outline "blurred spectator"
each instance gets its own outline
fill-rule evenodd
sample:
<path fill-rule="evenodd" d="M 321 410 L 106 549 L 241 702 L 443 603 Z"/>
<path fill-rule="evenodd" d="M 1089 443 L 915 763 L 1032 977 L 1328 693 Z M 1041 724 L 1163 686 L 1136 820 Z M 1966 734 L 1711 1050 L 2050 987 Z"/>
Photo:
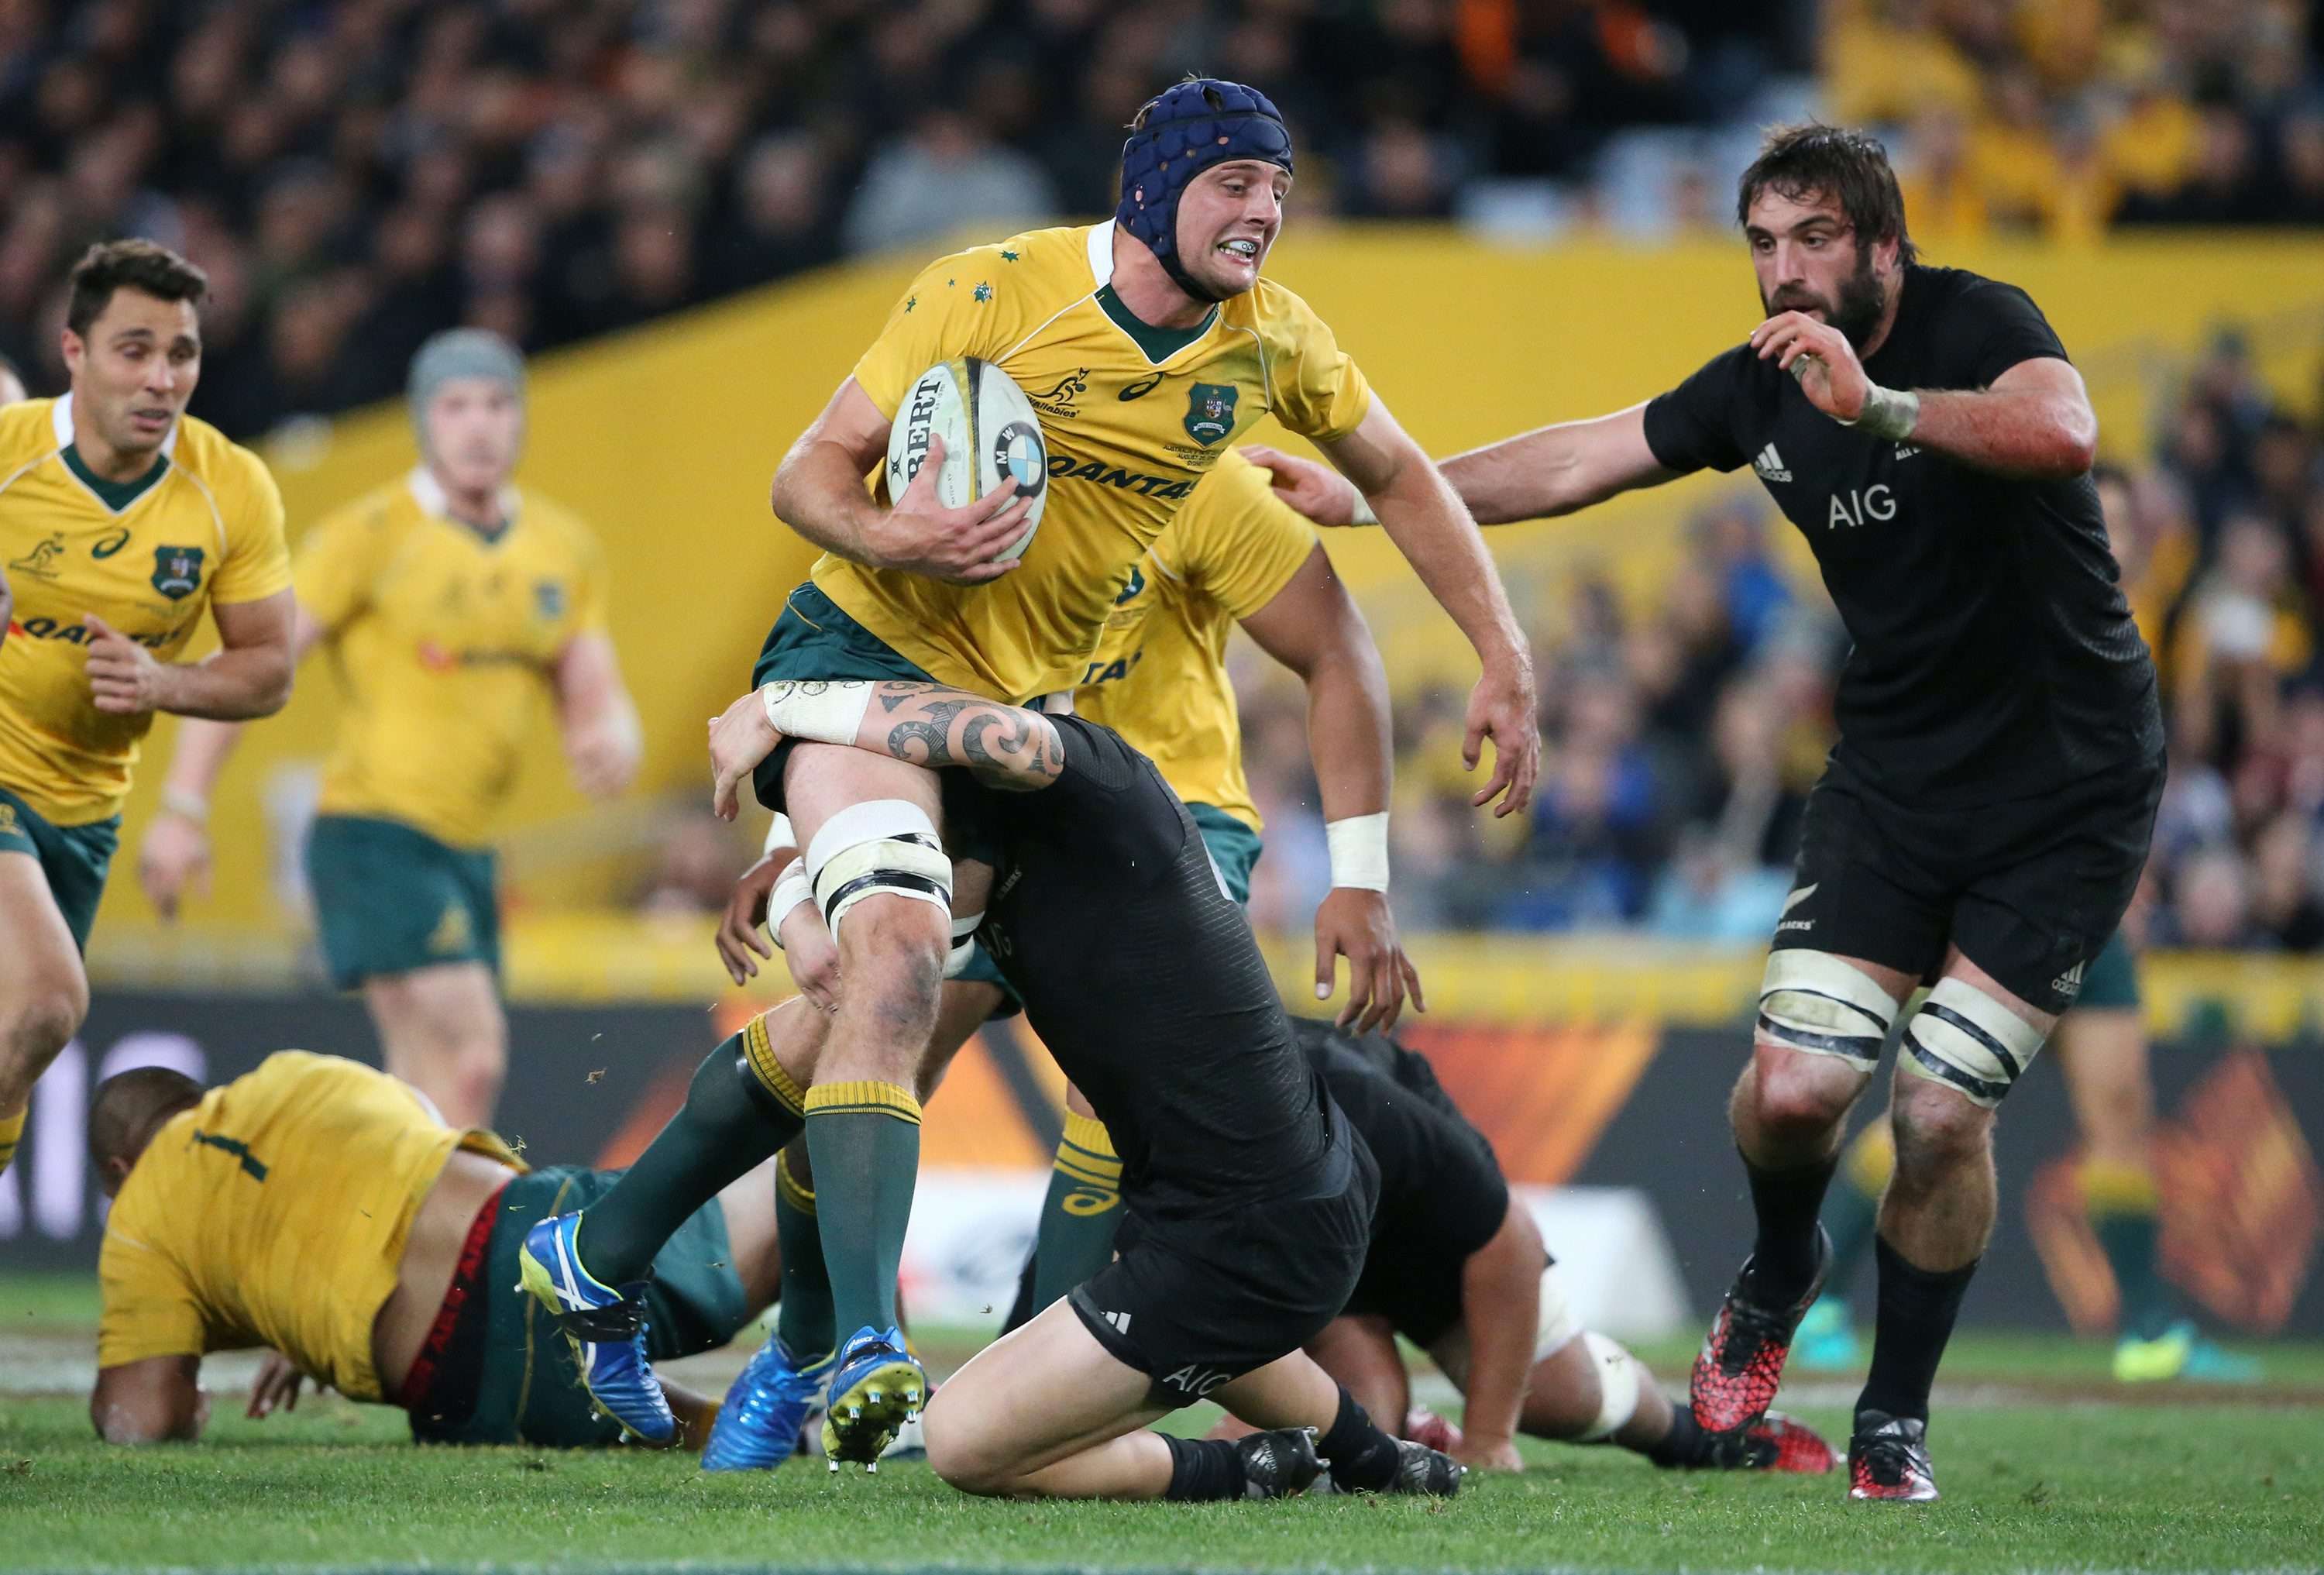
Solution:
<path fill-rule="evenodd" d="M 740 841 L 734 826 L 706 813 L 690 813 L 676 817 L 663 839 L 654 869 L 633 905 L 639 912 L 651 916 L 675 917 L 724 913 L 732 890 L 735 874 L 750 856 Z"/>
<path fill-rule="evenodd" d="M 921 112 L 910 134 L 876 149 L 842 224 L 842 237 L 848 252 L 863 253 L 941 240 L 964 231 L 999 235 L 1055 212 L 1055 198 L 1047 177 L 1028 156 L 991 141 L 974 120 L 958 110 L 933 106 Z"/>

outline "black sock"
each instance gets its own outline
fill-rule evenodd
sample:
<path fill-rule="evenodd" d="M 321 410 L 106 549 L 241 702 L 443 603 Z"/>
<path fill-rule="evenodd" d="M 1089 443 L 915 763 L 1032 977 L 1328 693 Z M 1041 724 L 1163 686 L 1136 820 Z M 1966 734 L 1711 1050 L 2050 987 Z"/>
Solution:
<path fill-rule="evenodd" d="M 1655 1465 L 1668 1469 L 1689 1469 L 1710 1465 L 1714 1436 L 1703 1430 L 1694 1418 L 1689 1405 L 1673 1405 L 1671 1427 L 1663 1438 L 1641 1451 Z"/>
<path fill-rule="evenodd" d="M 779 1151 L 805 1124 L 798 1091 L 772 1061 L 761 1018 L 710 1052 L 691 1080 L 686 1103 L 617 1183 L 586 1210 L 577 1241 L 586 1271 L 604 1284 L 616 1285 L 647 1277 L 656 1254 L 682 1223 L 729 1184 Z"/>
<path fill-rule="evenodd" d="M 1241 1456 L 1233 1441 L 1183 1438 L 1163 1434 L 1172 1456 L 1172 1478 L 1164 1497 L 1169 1501 L 1195 1502 L 1239 1499 L 1246 1495 L 1247 1480 Z"/>
<path fill-rule="evenodd" d="M 1890 1416 L 1926 1420 L 1932 1381 L 1954 1325 L 1964 1294 L 1977 1266 L 1975 1261 L 1952 1270 L 1931 1272 L 1910 1264 L 1885 1238 L 1877 1240 L 1877 1309 L 1874 1345 L 1868 1381 L 1858 1401 L 1857 1414 L 1876 1410 Z"/>
<path fill-rule="evenodd" d="M 1819 1211 L 1838 1163 L 1837 1156 L 1807 1165 L 1777 1170 L 1762 1169 L 1746 1156 L 1745 1163 L 1757 1223 L 1750 1275 L 1754 1299 L 1771 1306 L 1787 1306 L 1804 1294 L 1814 1277 L 1818 1260 Z"/>
<path fill-rule="evenodd" d="M 1344 1491 L 1383 1492 L 1394 1480 L 1402 1459 L 1395 1440 L 1378 1427 L 1351 1393 L 1341 1386 L 1339 1409 L 1331 1428 L 1316 1441 L 1317 1453 L 1328 1461 L 1334 1486 Z"/>

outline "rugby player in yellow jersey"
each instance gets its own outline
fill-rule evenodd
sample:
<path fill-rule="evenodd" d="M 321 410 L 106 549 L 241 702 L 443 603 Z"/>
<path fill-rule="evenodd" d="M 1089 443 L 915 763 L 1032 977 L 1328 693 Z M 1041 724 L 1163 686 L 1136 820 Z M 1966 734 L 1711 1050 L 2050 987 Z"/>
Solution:
<path fill-rule="evenodd" d="M 1419 976 L 1398 945 L 1386 894 L 1392 748 L 1386 677 L 1366 627 L 1306 520 L 1272 496 L 1266 473 L 1229 450 L 1135 567 L 1074 695 L 1077 713 L 1114 729 L 1154 762 L 1193 815 L 1230 896 L 1247 902 L 1263 827 L 1242 769 L 1240 718 L 1225 659 L 1235 625 L 1307 685 L 1311 744 L 1333 854 L 1333 887 L 1314 919 L 1317 998 L 1329 994 L 1338 955 L 1350 959 L 1350 989 L 1342 1024 L 1393 1026 Z M 776 1335 L 736 1381 L 705 1464 L 713 1469 L 779 1465 L 828 1376 L 835 1329 L 823 1255 L 811 1157 L 795 1138 L 779 1158 L 777 1216 L 787 1264 Z M 1076 1091 L 1069 1091 L 1069 1110 L 1036 1241 L 1036 1306 L 1056 1300 L 1111 1259 L 1120 1200 L 1120 1164 L 1103 1126 Z M 825 1010 L 840 997 L 836 949 L 811 894 L 788 822 L 778 817 L 766 856 L 740 880 L 717 939 L 723 959 L 738 984 L 756 975 L 758 957 L 772 957 L 761 927 L 772 920 L 795 980 Z M 976 1025 L 1015 1003 L 982 945 L 944 985 L 936 1032 L 918 1071 L 916 1094 L 924 1101 Z M 807 1012 L 771 1018 L 785 1064 L 814 1064 L 829 1018 Z"/>
<path fill-rule="evenodd" d="M 185 412 L 202 365 L 198 308 L 208 284 L 200 271 L 154 243 L 127 239 L 94 245 L 73 269 L 61 348 L 71 382 L 65 398 L 21 401 L 0 410 L 0 565 L 14 601 L 0 652 L 0 1169 L 14 1156 L 33 1082 L 80 1026 L 89 997 L 82 954 L 105 881 L 140 744 L 158 712 L 229 720 L 271 714 L 289 697 L 291 676 L 290 582 L 280 494 L 260 459 Z M 198 663 L 178 660 L 208 608 L 222 648 Z"/>
<path fill-rule="evenodd" d="M 363 990 L 390 1071 L 421 1090 L 457 1125 L 489 1123 L 504 1069 L 506 1027 L 496 989 L 499 926 L 488 824 L 514 780 L 524 737 L 543 691 L 554 700 L 575 780 L 593 797 L 618 795 L 635 773 L 641 736 L 606 627 L 606 584 L 599 547 L 585 524 L 550 501 L 512 484 L 524 428 L 522 360 L 497 335 L 466 328 L 436 335 L 412 360 L 408 393 L 423 462 L 410 473 L 325 519 L 302 539 L 295 561 L 299 654 L 327 642 L 347 697 L 306 853 L 323 949 L 337 984 Z M 205 806 L 238 728 L 210 724 L 184 728 L 158 816 L 141 851 L 140 876 L 165 916 L 208 869 Z"/>
<path fill-rule="evenodd" d="M 530 1170 L 490 1132 L 447 1127 L 409 1085 L 351 1060 L 290 1050 L 208 1091 L 176 1071 L 151 1066 L 121 1073 L 98 1086 L 88 1121 L 89 1151 L 112 1204 L 100 1252 L 101 1315 L 92 1418 L 101 1436 L 121 1444 L 194 1438 L 207 1417 L 199 1362 L 211 1350 L 271 1349 L 248 1404 L 253 1417 L 294 1405 L 302 1376 L 357 1400 L 401 1405 L 420 1441 L 580 1446 L 614 1442 L 620 1430 L 594 1412 L 563 1340 L 515 1286 L 517 1245 L 532 1220 L 603 1192 L 610 1174 L 570 1166 Z M 657 1259 L 653 1319 L 656 1348 L 672 1356 L 724 1344 L 772 1294 L 778 1281 L 769 1179 L 762 1172 L 690 1217 Z M 710 1403 L 672 1384 L 669 1397 L 696 1433 L 709 1421 Z"/>
<path fill-rule="evenodd" d="M 771 497 L 778 516 L 827 550 L 770 631 L 752 679 L 931 679 L 1013 703 L 1074 688 L 1138 560 L 1234 437 L 1268 413 L 1317 442 L 1374 500 L 1389 532 L 1478 651 L 1483 670 L 1468 714 L 1471 763 L 1491 738 L 1495 772 L 1477 800 L 1519 811 L 1528 800 L 1539 750 L 1528 650 L 1473 521 L 1314 312 L 1260 272 L 1280 226 L 1294 162 L 1288 132 L 1273 105 L 1249 87 L 1204 78 L 1176 85 L 1141 109 L 1123 148 L 1122 204 L 1111 223 L 1031 233 L 941 260 L 918 276 L 872 346 L 779 465 Z M 794 822 L 847 980 L 801 1119 L 813 1148 L 843 1348 L 832 1386 L 843 1453 L 867 1460 L 926 1390 L 895 1327 L 895 1276 L 919 1153 L 914 1072 L 936 1023 L 955 907 L 965 926 L 983 906 L 980 785 L 900 760 L 806 743 L 770 756 L 756 777 L 757 797 Z M 931 364 L 964 356 L 991 360 L 1033 396 L 1049 456 L 1043 525 L 1022 563 L 992 558 L 1019 534 L 1030 499 L 1004 490 L 962 510 L 938 506 L 930 471 L 863 485 L 883 469 L 890 426 L 905 391 Z M 653 1234 L 593 1220 L 591 1240 L 563 1242 L 562 1304 L 595 1328 L 650 1252 Z M 757 1124 L 751 1148 L 778 1148 L 797 1131 L 788 1112 Z M 706 1174 L 739 1156 L 703 1153 Z M 973 870 L 954 889 L 954 855 Z"/>

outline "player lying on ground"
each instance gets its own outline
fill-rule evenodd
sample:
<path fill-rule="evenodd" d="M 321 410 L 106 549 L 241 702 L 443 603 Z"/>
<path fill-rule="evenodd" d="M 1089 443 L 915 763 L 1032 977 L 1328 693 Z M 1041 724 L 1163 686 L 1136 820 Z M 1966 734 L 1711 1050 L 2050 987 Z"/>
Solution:
<path fill-rule="evenodd" d="M 0 553 L 13 602 L 0 650 L 0 1170 L 13 1158 L 34 1082 L 80 1027 L 89 999 L 82 957 L 115 849 L 138 748 L 158 713 L 231 720 L 276 712 L 291 692 L 290 597 L 280 493 L 259 457 L 184 411 L 200 375 L 202 272 L 147 240 L 93 245 L 73 269 L 61 343 L 71 386 L 63 399 L 17 401 L 0 410 Z M 179 660 L 208 609 L 222 649 L 196 663 Z"/>
<path fill-rule="evenodd" d="M 512 483 L 525 433 L 524 362 L 512 345 L 483 329 L 454 329 L 431 336 L 411 360 L 406 398 L 421 461 L 410 473 L 327 516 L 301 539 L 293 562 L 298 656 L 327 644 L 346 691 L 305 856 L 323 951 L 337 987 L 362 990 L 389 1072 L 419 1088 L 456 1125 L 489 1125 L 505 1067 L 506 1022 L 497 992 L 499 908 L 487 826 L 514 783 L 524 741 L 543 695 L 552 701 L 576 785 L 595 797 L 619 794 L 634 773 L 641 748 L 638 723 L 606 627 L 608 591 L 599 547 L 586 525 L 537 492 Z M 182 727 L 158 813 L 141 846 L 139 876 L 165 919 L 209 876 L 206 815 L 216 780 L 244 730 L 231 722 Z"/>
<path fill-rule="evenodd" d="M 784 737 L 810 738 L 938 769 L 970 767 L 990 788 L 1001 862 L 980 935 L 1023 1000 L 1029 1022 L 1106 1123 L 1122 1156 L 1122 1196 L 1138 1237 L 1109 1269 L 973 1359 L 928 1404 L 923 1425 L 931 1467 L 954 1486 L 984 1495 L 1216 1500 L 1299 1491 L 1316 1474 L 1318 1452 L 1342 1489 L 1452 1494 L 1462 1469 L 1439 1452 L 1390 1438 L 1299 1349 L 1342 1307 L 1360 1272 L 1378 1176 L 1369 1153 L 1297 1050 L 1258 948 L 1184 807 L 1151 765 L 1108 729 L 996 704 L 932 684 L 774 684 L 737 701 L 712 727 L 715 808 L 731 818 L 740 786 Z M 1170 1439 L 1148 1425 L 1176 1408 L 1207 1397 L 1266 1431 L 1240 1441 Z"/>
<path fill-rule="evenodd" d="M 1935 988 L 1906 1024 L 1891 1102 L 1898 1162 L 1878 1219 L 1879 1297 L 1874 1353 L 1850 1446 L 1853 1497 L 1922 1500 L 1937 1497 L 1924 1435 L 1932 1379 L 1995 1216 L 1992 1131 L 1997 1108 L 2078 992 L 2084 967 L 2118 925 L 2144 861 L 2163 781 L 2163 738 L 2153 667 L 2124 598 L 2091 479 L 2098 427 L 2081 380 L 2036 305 L 2014 286 L 1915 262 L 1896 179 L 1877 141 L 1824 125 L 1778 131 L 1739 182 L 1738 207 L 1767 318 L 1673 391 L 1614 415 L 1538 429 L 1447 462 L 1446 476 L 1487 521 L 1562 514 L 1694 471 L 1749 466 L 1812 547 L 1854 646 L 1839 683 L 1839 740 L 1805 813 L 1794 887 L 1773 941 L 1749 1064 L 1730 1103 L 1759 1229 L 1692 1377 L 1696 1419 L 1718 1432 L 1745 1428 L 1773 1399 L 1797 1323 L 1816 1298 L 1830 1251 L 1817 1220 L 1850 1109 L 1868 1086 L 1908 994 L 1925 979 Z M 1271 456 L 1316 518 L 1349 518 L 1354 504 L 1340 479 L 1313 464 Z"/>
<path fill-rule="evenodd" d="M 1397 1344 L 1399 1336 L 1428 1353 L 1465 1397 L 1462 1427 L 1406 1428 L 1406 1435 L 1443 1449 L 1472 1469 L 1522 1469 L 1514 1434 L 1581 1442 L 1614 1441 L 1666 1467 L 1733 1467 L 1821 1472 L 1833 1464 L 1831 1450 L 1803 1424 L 1773 1413 L 1743 1434 L 1711 1434 L 1665 1398 L 1642 1364 L 1610 1339 L 1580 1328 L 1529 1209 L 1512 1196 L 1489 1145 L 1443 1090 L 1426 1059 L 1382 1033 L 1358 1036 L 1320 1020 L 1292 1018 L 1295 1037 L 1373 1156 L 1382 1178 L 1361 1277 L 1341 1314 L 1305 1349 L 1377 1416 L 1411 1416 L 1409 1379 Z M 1047 1304 L 1029 1263 L 1005 1328 L 1013 1331 Z M 1228 1422 L 1213 1436 L 1238 1436 L 1243 1428 Z"/>
<path fill-rule="evenodd" d="M 1271 495 L 1266 473 L 1228 450 L 1133 571 L 1074 697 L 1076 714 L 1118 729 L 1130 745 L 1148 756 L 1188 808 L 1231 897 L 1247 901 L 1263 828 L 1242 768 L 1240 723 L 1225 657 L 1236 626 L 1305 684 L 1311 750 L 1330 843 L 1332 886 L 1314 921 L 1317 999 L 1328 996 L 1337 956 L 1348 958 L 1349 983 L 1342 1021 L 1393 1024 L 1420 978 L 1398 944 L 1388 896 L 1388 817 L 1393 753 L 1386 675 L 1361 617 L 1305 520 Z M 770 1412 L 759 1438 L 783 1436 L 782 1412 L 803 1417 L 822 1400 L 835 1331 L 808 1145 L 796 1137 L 783 1151 L 777 1208 L 786 1271 L 776 1332 L 727 1395 L 729 1407 Z M 787 819 L 778 815 L 765 857 L 739 880 L 718 940 L 723 959 L 738 983 L 755 974 L 769 920 L 795 981 L 827 1012 L 839 997 L 839 962 Z M 693 1138 L 693 1115 L 672 1121 L 619 1189 L 593 1211 L 583 1260 L 604 1280 L 633 1278 L 666 1226 L 758 1152 L 727 1156 Z M 1120 1201 L 1119 1159 L 1083 1105 L 1062 1138 L 1037 1236 L 1040 1270 L 1088 1267 L 1042 1287 L 1046 1305 L 1110 1257 Z M 924 1104 L 958 1046 L 989 1017 L 1018 1009 L 991 957 L 972 940 L 954 976 L 945 981 L 937 1030 L 918 1069 L 917 1094 Z M 770 1018 L 784 1063 L 814 1062 L 830 1019 L 818 1012 Z M 729 1451 L 724 1435 L 705 1461 L 716 1469 L 778 1463 Z M 705 1093 L 733 1096 L 731 1084 L 711 1083 Z"/>
<path fill-rule="evenodd" d="M 770 631 L 752 680 L 929 680 L 1016 704 L 1073 689 L 1140 558 L 1235 435 L 1268 413 L 1315 441 L 1372 495 L 1397 545 L 1480 655 L 1466 746 L 1471 765 L 1491 739 L 1494 777 L 1477 799 L 1522 810 L 1538 765 L 1530 655 L 1474 526 L 1320 319 L 1261 272 L 1281 225 L 1294 163 L 1289 130 L 1263 94 L 1208 78 L 1176 86 L 1142 108 L 1122 148 L 1121 207 L 1108 224 L 1038 231 L 938 260 L 911 284 L 874 343 L 779 465 L 771 501 L 781 520 L 826 550 Z M 923 1382 L 893 1331 L 894 1271 L 918 1173 L 916 1073 L 937 1023 L 952 918 L 982 909 L 981 793 L 897 760 L 802 741 L 764 762 L 756 795 L 794 822 L 819 894 L 869 878 L 835 931 L 845 979 L 804 1112 L 843 1345 L 832 1387 L 842 1395 L 875 1385 L 894 1400 Z M 997 557 L 1021 536 L 1029 498 L 1005 487 L 959 510 L 936 503 L 932 464 L 913 478 L 883 477 L 890 429 L 905 394 L 929 366 L 964 357 L 988 360 L 1035 397 L 1049 463 L 1041 529 L 1021 561 Z M 833 1409 L 841 1445 L 860 1456 L 897 1412 L 850 1405 Z"/>
<path fill-rule="evenodd" d="M 273 1352 L 249 1399 L 253 1417 L 294 1405 L 302 1376 L 354 1399 L 401 1406 L 419 1441 L 577 1447 L 617 1442 L 621 1430 L 595 1413 L 565 1339 L 516 1285 L 518 1246 L 535 1220 L 599 1196 L 616 1174 L 567 1166 L 530 1170 L 492 1133 L 447 1128 L 410 1087 L 373 1069 L 337 1057 L 286 1050 L 236 1080 L 207 1091 L 180 1073 L 154 1066 L 121 1073 L 98 1086 L 89 1117 L 89 1151 L 112 1204 L 100 1256 L 99 1373 L 90 1408 L 99 1435 L 120 1444 L 191 1439 L 202 1431 L 209 1402 L 198 1381 L 202 1356 L 215 1350 L 266 1348 Z M 774 1296 L 778 1277 L 769 1175 L 748 1177 L 686 1221 L 658 1257 L 649 1301 L 653 1352 L 669 1358 L 724 1345 Z M 672 1383 L 663 1387 L 689 1441 L 706 1435 L 714 1404 Z"/>

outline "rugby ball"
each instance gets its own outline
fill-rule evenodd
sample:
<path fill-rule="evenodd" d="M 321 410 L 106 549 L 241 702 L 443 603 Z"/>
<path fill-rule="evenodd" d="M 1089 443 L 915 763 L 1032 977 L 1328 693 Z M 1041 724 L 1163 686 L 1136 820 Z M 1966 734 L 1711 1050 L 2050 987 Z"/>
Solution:
<path fill-rule="evenodd" d="M 891 425 L 885 480 L 890 501 L 900 496 L 920 473 L 935 438 L 943 439 L 944 456 L 936 480 L 936 497 L 945 507 L 959 508 L 987 495 L 1010 479 L 1033 500 L 1020 536 L 995 555 L 995 560 L 1022 557 L 1035 538 L 1046 502 L 1047 453 L 1037 414 L 1022 389 L 1000 367 L 976 357 L 963 357 L 930 366 L 908 390 Z"/>

